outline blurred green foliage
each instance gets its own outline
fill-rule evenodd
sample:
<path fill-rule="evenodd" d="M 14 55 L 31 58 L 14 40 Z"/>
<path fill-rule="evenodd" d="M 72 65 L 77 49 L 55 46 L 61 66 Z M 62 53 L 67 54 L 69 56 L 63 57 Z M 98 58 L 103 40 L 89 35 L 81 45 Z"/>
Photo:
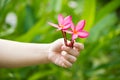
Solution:
<path fill-rule="evenodd" d="M 120 0 L 0 0 L 0 38 L 18 41 L 25 42 L 44 43 L 48 43 L 62 37 L 61 33 L 60 32 L 56 32 L 54 28 L 48 25 L 47 22 L 50 21 L 56 23 L 57 23 L 57 17 L 60 13 L 64 15 L 64 16 L 71 15 L 72 15 L 73 19 L 73 20 L 76 24 L 80 19 L 85 19 L 87 22 L 85 29 L 90 32 L 90 34 L 89 38 L 85 39 L 78 39 L 77 41 L 85 44 L 85 50 L 83 50 L 78 58 L 77 62 L 74 64 L 72 68 L 66 69 L 57 66 L 53 64 L 49 64 L 34 66 L 22 68 L 10 69 L 0 69 L 0 80 L 120 80 L 120 26 Z"/>

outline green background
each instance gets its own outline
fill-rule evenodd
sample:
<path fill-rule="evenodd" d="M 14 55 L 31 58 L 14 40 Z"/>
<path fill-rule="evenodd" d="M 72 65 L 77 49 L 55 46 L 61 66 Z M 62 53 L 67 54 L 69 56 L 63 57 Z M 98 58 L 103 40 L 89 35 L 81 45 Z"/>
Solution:
<path fill-rule="evenodd" d="M 0 0 L 0 38 L 5 39 L 16 41 L 34 43 L 50 43 L 56 40 L 57 39 L 62 37 L 61 33 L 54 30 L 56 29 L 46 23 L 48 22 L 52 22 L 57 23 L 57 17 L 60 13 L 64 15 L 64 16 L 71 15 L 72 15 L 73 19 L 73 22 L 76 23 L 80 20 L 84 19 L 86 20 L 86 24 L 85 29 L 86 31 L 90 32 L 90 36 L 86 39 L 77 39 L 77 43 L 78 42 L 84 43 L 85 47 L 85 48 L 81 53 L 77 60 L 73 65 L 72 68 L 65 69 L 55 65 L 56 64 L 46 64 L 34 66 L 26 67 L 22 68 L 8 69 L 1 68 L 0 71 L 0 80 L 120 80 L 120 26 L 120 0 Z M 9 13 L 10 15 L 11 13 L 16 20 L 12 22 L 11 21 L 9 17 Z M 8 22 L 7 18 L 9 18 Z"/>

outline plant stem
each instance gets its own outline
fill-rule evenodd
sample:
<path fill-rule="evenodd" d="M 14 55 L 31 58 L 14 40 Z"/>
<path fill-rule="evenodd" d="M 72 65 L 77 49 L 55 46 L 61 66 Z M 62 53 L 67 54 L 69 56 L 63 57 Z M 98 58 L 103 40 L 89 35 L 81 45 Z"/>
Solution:
<path fill-rule="evenodd" d="M 68 46 L 67 41 L 66 32 L 65 32 L 61 30 L 64 40 L 65 45 Z"/>
<path fill-rule="evenodd" d="M 72 39 L 70 44 L 72 45 L 69 47 L 73 48 L 74 41 Z"/>
<path fill-rule="evenodd" d="M 73 42 L 72 38 L 69 45 L 67 42 L 66 32 L 65 32 L 61 30 L 64 40 L 65 45 L 69 47 L 73 48 L 74 40 Z"/>

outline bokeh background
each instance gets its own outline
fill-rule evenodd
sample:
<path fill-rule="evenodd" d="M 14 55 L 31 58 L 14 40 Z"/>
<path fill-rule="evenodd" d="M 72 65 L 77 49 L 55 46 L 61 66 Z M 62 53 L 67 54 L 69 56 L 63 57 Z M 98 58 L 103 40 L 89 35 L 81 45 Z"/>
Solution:
<path fill-rule="evenodd" d="M 6 69 L 2 68 L 0 70 L 0 80 L 120 80 L 120 0 L 0 0 L 0 38 L 5 39 L 22 42 L 35 43 L 50 43 L 57 39 L 62 37 L 61 33 L 60 32 L 56 32 L 54 28 L 47 24 L 48 21 L 52 22 L 57 23 L 57 18 L 58 14 L 63 14 L 64 16 L 71 15 L 72 15 L 73 19 L 73 22 L 76 23 L 80 20 L 84 19 L 87 21 L 86 24 L 85 28 L 89 33 L 90 31 L 90 36 L 86 39 L 77 39 L 77 42 L 80 42 L 85 44 L 85 48 L 81 53 L 77 60 L 74 64 L 72 68 L 66 69 L 60 67 L 53 64 L 46 64 L 40 65 L 21 68 Z"/>

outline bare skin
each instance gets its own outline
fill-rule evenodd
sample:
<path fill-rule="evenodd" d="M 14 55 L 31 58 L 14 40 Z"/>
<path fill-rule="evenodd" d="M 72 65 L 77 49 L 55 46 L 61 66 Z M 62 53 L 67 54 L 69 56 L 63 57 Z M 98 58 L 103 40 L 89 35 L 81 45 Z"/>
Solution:
<path fill-rule="evenodd" d="M 72 64 L 76 61 L 78 54 L 79 56 L 80 50 L 82 50 L 84 48 L 83 44 L 79 43 L 76 43 L 75 41 L 74 47 L 73 49 L 65 46 L 64 44 L 64 40 L 63 39 L 59 39 L 51 43 L 40 44 L 30 43 L 25 43 L 12 41 L 0 39 L 0 67 L 3 68 L 15 68 L 29 66 L 41 64 L 47 63 L 51 63 L 51 62 L 62 67 L 63 67 L 67 68 L 72 66 Z"/>

